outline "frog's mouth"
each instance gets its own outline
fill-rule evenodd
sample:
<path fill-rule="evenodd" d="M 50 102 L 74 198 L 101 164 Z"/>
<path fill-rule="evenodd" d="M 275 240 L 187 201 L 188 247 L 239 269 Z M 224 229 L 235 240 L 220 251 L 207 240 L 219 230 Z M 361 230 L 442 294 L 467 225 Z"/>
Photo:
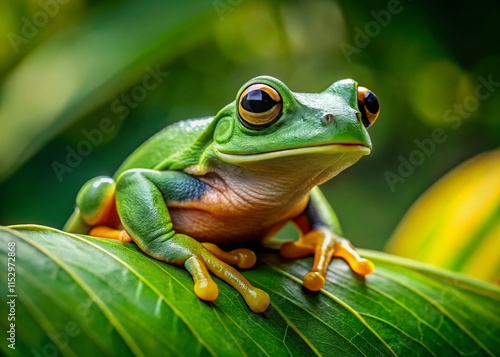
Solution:
<path fill-rule="evenodd" d="M 285 157 L 318 154 L 324 154 L 328 155 L 335 154 L 355 154 L 362 156 L 370 154 L 371 150 L 369 147 L 361 144 L 323 144 L 325 145 L 320 145 L 279 150 L 253 154 L 230 154 L 217 151 L 217 154 L 223 161 L 234 164 L 241 163 L 247 163 L 266 160 L 277 159 Z"/>

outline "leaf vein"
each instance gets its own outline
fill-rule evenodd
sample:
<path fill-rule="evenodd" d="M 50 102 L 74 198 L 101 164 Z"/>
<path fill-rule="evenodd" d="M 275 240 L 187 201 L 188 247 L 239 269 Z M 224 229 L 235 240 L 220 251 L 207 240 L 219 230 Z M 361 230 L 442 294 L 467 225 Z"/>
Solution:
<path fill-rule="evenodd" d="M 371 285 L 368 288 L 383 296 L 411 314 L 418 322 L 417 326 L 421 337 L 424 335 L 422 328 L 422 324 L 428 327 L 432 330 L 444 341 L 452 348 L 459 353 L 460 353 L 452 343 L 446 339 L 446 337 L 439 332 L 439 330 L 424 320 L 419 316 L 412 311 L 408 306 L 404 304 L 400 301 L 389 295 L 383 291 Z M 337 272 L 338 275 L 342 275 L 343 277 L 348 278 L 347 274 L 343 272 Z M 389 309 L 385 309 L 386 311 L 390 311 Z M 377 272 L 377 276 L 378 274 L 381 272 Z"/>
<path fill-rule="evenodd" d="M 140 274 L 128 264 L 124 261 L 115 255 L 96 244 L 82 237 L 64 232 L 66 234 L 73 236 L 82 241 L 94 247 L 108 255 L 119 263 L 125 267 L 135 275 L 138 279 L 144 283 L 175 312 L 188 327 L 199 342 L 205 346 L 210 353 L 215 354 L 211 349 L 185 318 L 173 305 L 174 304 L 169 303 L 168 299 L 162 294 Z M 157 265 L 157 261 L 153 259 L 148 257 L 150 259 Z"/>
<path fill-rule="evenodd" d="M 420 345 L 426 350 L 433 356 L 435 356 L 435 355 L 422 341 L 415 338 L 411 336 L 404 331 L 400 329 L 395 325 L 386 320 L 383 319 L 377 316 L 366 313 L 359 313 L 362 315 L 373 319 L 381 322 L 393 328 L 398 331 L 409 339 L 414 341 Z"/>
<path fill-rule="evenodd" d="M 332 294 L 331 294 L 323 289 L 321 289 L 320 292 L 328 297 L 342 306 L 360 321 L 376 338 L 378 338 L 385 347 L 396 356 L 396 354 L 385 340 L 366 322 L 361 315 L 348 304 Z M 301 285 L 303 283 L 296 277 L 281 269 L 266 262 L 268 266 L 286 276 L 290 279 Z"/>
<path fill-rule="evenodd" d="M 382 275 L 386 278 L 394 282 L 411 291 L 430 303 L 432 305 L 442 312 L 442 314 L 448 317 L 452 322 L 475 342 L 481 348 L 487 353 L 493 357 L 494 355 L 491 351 L 478 340 L 474 334 L 468 329 L 453 317 L 447 309 L 429 296 L 413 288 L 402 281 L 400 279 L 385 273 L 383 271 L 379 271 L 378 274 Z"/>
<path fill-rule="evenodd" d="M 105 305 L 97 295 L 93 293 L 92 289 L 82 280 L 79 277 L 68 265 L 57 256 L 44 247 L 33 240 L 27 239 L 21 234 L 15 234 L 21 239 L 34 247 L 43 253 L 49 258 L 51 259 L 65 271 L 89 296 L 113 325 L 117 331 L 135 354 L 142 356 L 144 355 L 140 349 L 135 343 L 127 332 L 118 321 L 110 310 L 105 307 Z"/>

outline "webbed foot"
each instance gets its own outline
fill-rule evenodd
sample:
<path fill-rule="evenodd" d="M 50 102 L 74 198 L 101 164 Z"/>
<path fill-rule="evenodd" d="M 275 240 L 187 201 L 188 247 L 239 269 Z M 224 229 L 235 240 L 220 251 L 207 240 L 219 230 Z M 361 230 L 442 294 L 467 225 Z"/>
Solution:
<path fill-rule="evenodd" d="M 304 276 L 303 281 L 304 286 L 310 290 L 314 291 L 318 291 L 324 286 L 326 279 L 326 271 L 332 259 L 336 257 L 344 259 L 355 273 L 364 276 L 368 275 L 373 272 L 374 266 L 372 262 L 359 256 L 350 242 L 346 239 L 336 235 L 331 230 L 324 228 L 313 230 L 303 236 L 299 240 L 283 244 L 279 252 L 283 257 L 296 259 L 310 255 L 314 255 L 314 262 L 311 271 Z"/>
<path fill-rule="evenodd" d="M 147 247 L 142 248 L 147 254 L 168 263 L 183 264 L 194 280 L 194 291 L 198 298 L 207 301 L 214 301 L 218 296 L 218 287 L 211 277 L 210 272 L 236 289 L 242 296 L 252 311 L 259 313 L 265 311 L 271 302 L 268 294 L 262 290 L 254 287 L 235 269 L 229 265 L 233 265 L 245 269 L 252 267 L 256 261 L 256 256 L 254 252 L 248 249 L 237 249 L 230 252 L 223 251 L 214 244 L 208 243 L 202 244 L 187 236 L 177 234 L 164 243 L 164 247 L 157 246 L 154 253 Z M 126 242 L 132 242 L 132 239 L 125 230 L 119 230 L 104 226 L 96 226 L 90 231 L 89 235 L 120 240 Z"/>
<path fill-rule="evenodd" d="M 207 301 L 214 301 L 218 296 L 218 287 L 211 277 L 210 273 L 216 276 L 230 285 L 240 293 L 251 310 L 257 313 L 265 311 L 268 307 L 270 303 L 270 296 L 264 291 L 254 287 L 235 269 L 226 263 L 226 261 L 237 266 L 245 268 L 252 266 L 255 262 L 255 254 L 251 251 L 247 249 L 240 249 L 230 252 L 224 252 L 215 245 L 206 243 L 202 244 L 188 236 L 180 234 L 175 234 L 174 236 L 163 242 L 153 245 L 156 247 L 155 252 L 148 252 L 148 247 L 141 248 L 148 254 L 158 259 L 168 263 L 179 264 L 183 264 L 191 275 L 194 281 L 194 292 L 201 299 Z"/>

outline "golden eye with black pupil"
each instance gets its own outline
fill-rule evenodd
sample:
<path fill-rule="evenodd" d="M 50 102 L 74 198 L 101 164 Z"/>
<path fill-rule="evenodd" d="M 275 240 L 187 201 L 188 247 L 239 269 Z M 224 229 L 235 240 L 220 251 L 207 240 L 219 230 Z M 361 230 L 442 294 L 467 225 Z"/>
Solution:
<path fill-rule="evenodd" d="M 238 111 L 243 125 L 251 129 L 263 129 L 273 124 L 280 117 L 282 109 L 282 99 L 278 92 L 273 88 L 265 84 L 253 84 L 244 90 L 240 97 Z"/>
<path fill-rule="evenodd" d="M 364 87 L 358 87 L 358 107 L 361 113 L 361 119 L 364 126 L 368 128 L 374 123 L 378 116 L 380 111 L 380 107 L 379 102 L 375 94 L 368 89 Z"/>

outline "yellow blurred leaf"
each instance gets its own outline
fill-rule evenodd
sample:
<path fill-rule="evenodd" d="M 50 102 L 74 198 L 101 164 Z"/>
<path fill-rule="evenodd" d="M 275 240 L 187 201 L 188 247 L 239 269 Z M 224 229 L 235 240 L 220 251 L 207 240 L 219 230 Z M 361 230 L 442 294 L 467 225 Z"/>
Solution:
<path fill-rule="evenodd" d="M 493 282 L 500 278 L 500 148 L 477 156 L 463 163 L 442 178 L 417 200 L 397 227 L 386 248 L 388 252 L 425 262 L 456 271 L 465 273 L 480 279 Z"/>

